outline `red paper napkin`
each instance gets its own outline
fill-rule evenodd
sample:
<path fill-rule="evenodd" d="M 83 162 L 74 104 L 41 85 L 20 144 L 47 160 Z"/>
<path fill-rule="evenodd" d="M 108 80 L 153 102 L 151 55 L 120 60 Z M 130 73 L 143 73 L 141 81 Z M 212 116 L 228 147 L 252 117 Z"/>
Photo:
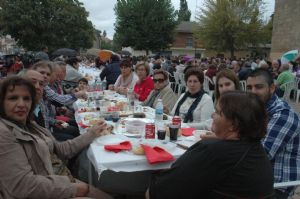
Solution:
<path fill-rule="evenodd" d="M 145 145 L 141 144 L 145 152 L 146 157 L 149 163 L 152 164 L 163 162 L 166 162 L 174 160 L 174 158 L 170 153 L 166 151 L 162 148 L 156 146 L 152 148 L 152 147 Z"/>
<path fill-rule="evenodd" d="M 81 128 L 85 128 L 90 127 L 86 125 L 81 122 L 78 123 L 78 124 Z"/>
<path fill-rule="evenodd" d="M 123 150 L 131 150 L 132 148 L 132 146 L 130 142 L 129 141 L 125 141 L 118 144 L 110 145 L 105 145 L 104 148 L 105 150 L 112 151 L 116 153 L 117 153 Z"/>
<path fill-rule="evenodd" d="M 56 120 L 60 120 L 65 122 L 69 122 L 70 120 L 70 118 L 65 116 L 56 116 Z"/>
<path fill-rule="evenodd" d="M 182 135 L 185 136 L 192 136 L 193 135 L 193 131 L 197 130 L 194 128 L 181 128 Z"/>

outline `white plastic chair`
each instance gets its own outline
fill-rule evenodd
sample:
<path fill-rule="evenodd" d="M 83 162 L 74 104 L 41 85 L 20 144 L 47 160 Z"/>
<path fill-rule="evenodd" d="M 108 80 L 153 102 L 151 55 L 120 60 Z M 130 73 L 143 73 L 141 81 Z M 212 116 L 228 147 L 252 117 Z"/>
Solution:
<path fill-rule="evenodd" d="M 295 87 L 295 81 L 291 82 L 289 82 L 282 85 L 280 86 L 284 88 L 284 94 L 282 98 L 287 101 L 290 101 L 290 96 L 292 91 Z"/>
<path fill-rule="evenodd" d="M 296 102 L 299 103 L 300 92 L 300 88 L 297 86 L 300 85 L 300 77 L 296 77 L 295 80 L 295 89 L 294 89 L 296 93 L 295 94 L 294 96 L 296 97 Z"/>
<path fill-rule="evenodd" d="M 212 80 L 207 76 L 204 75 L 204 79 L 203 86 L 204 91 L 205 91 L 212 97 L 214 90 L 210 90 L 209 87 L 209 83 L 213 84 Z"/>
<path fill-rule="evenodd" d="M 241 80 L 240 82 L 239 80 L 240 88 L 242 91 L 246 91 L 246 81 L 245 80 Z"/>

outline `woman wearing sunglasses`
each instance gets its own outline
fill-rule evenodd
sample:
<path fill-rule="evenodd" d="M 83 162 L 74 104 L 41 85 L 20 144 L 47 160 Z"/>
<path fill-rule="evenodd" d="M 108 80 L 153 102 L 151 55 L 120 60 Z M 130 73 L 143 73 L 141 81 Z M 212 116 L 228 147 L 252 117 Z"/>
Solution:
<path fill-rule="evenodd" d="M 164 107 L 164 112 L 168 114 L 168 110 L 171 110 L 175 103 L 176 103 L 177 97 L 176 95 L 171 88 L 170 88 L 168 79 L 168 75 L 164 70 L 160 69 L 156 70 L 153 75 L 154 89 L 149 95 L 148 98 L 144 101 L 143 105 L 145 106 L 149 106 L 153 108 L 156 106 L 158 99 L 162 99 L 162 100 Z"/>

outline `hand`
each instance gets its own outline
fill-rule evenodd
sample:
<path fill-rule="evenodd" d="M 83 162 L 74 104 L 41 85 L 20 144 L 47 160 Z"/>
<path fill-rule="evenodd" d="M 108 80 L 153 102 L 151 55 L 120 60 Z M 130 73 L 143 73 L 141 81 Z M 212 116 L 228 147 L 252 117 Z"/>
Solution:
<path fill-rule="evenodd" d="M 75 97 L 82 99 L 87 100 L 87 96 L 86 91 L 80 91 L 75 93 L 74 92 Z"/>
<path fill-rule="evenodd" d="M 125 95 L 127 94 L 128 89 L 125 87 L 119 87 L 119 93 Z"/>
<path fill-rule="evenodd" d="M 139 95 L 135 93 L 134 94 L 136 99 L 139 99 L 140 95 Z"/>
<path fill-rule="evenodd" d="M 165 105 L 163 108 L 163 112 L 166 114 L 169 114 L 169 110 Z"/>
<path fill-rule="evenodd" d="M 63 128 L 63 123 L 66 123 L 64 121 L 60 120 L 56 120 L 54 124 L 54 126 L 58 128 L 59 129 L 63 129 L 64 127 Z"/>
<path fill-rule="evenodd" d="M 208 139 L 217 138 L 216 134 L 212 132 L 209 131 L 204 134 L 200 135 L 200 138 L 203 139 Z"/>
<path fill-rule="evenodd" d="M 104 121 L 100 121 L 95 125 L 94 125 L 91 127 L 90 127 L 88 131 L 92 131 L 91 132 L 98 137 L 104 135 L 108 134 L 107 133 L 107 125 Z"/>
<path fill-rule="evenodd" d="M 76 197 L 82 197 L 87 196 L 87 195 L 89 191 L 89 185 L 83 182 L 76 179 L 76 182 L 71 184 L 74 186 L 75 186 L 77 191 L 76 192 Z"/>

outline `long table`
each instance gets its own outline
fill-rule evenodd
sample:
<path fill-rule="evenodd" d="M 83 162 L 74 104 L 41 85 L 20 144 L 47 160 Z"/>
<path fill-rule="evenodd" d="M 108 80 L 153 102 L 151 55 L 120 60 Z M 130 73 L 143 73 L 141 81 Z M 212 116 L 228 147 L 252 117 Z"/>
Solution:
<path fill-rule="evenodd" d="M 174 161 L 168 162 L 155 164 L 153 165 L 149 164 L 145 156 L 146 155 L 136 155 L 129 151 L 123 151 L 116 153 L 104 150 L 105 141 L 112 142 L 129 141 L 132 143 L 146 142 L 148 141 L 142 138 L 130 137 L 125 136 L 126 132 L 123 127 L 119 124 L 111 122 L 107 122 L 114 126 L 114 135 L 110 135 L 107 139 L 103 141 L 103 137 L 97 138 L 91 143 L 87 153 L 89 159 L 93 165 L 99 175 L 105 170 L 108 169 L 115 171 L 126 171 L 130 172 L 132 171 L 153 170 L 169 168 Z M 173 155 L 175 160 L 182 155 L 186 151 L 181 147 L 179 147 L 174 143 L 166 141 L 162 144 L 160 141 L 156 140 L 157 141 L 150 141 L 161 145 L 158 146 L 165 146 L 171 150 L 167 151 Z M 154 109 L 147 107 L 143 107 L 146 116 L 146 120 L 154 123 Z M 113 101 L 117 100 L 120 101 L 125 101 L 127 100 L 124 96 L 114 93 L 113 94 L 109 93 L 109 99 Z M 77 110 L 83 107 L 87 107 L 87 102 L 79 100 L 74 103 L 75 110 Z M 86 112 L 82 113 L 78 113 L 78 111 L 76 111 L 76 119 L 78 123 L 82 122 L 85 114 L 90 114 Z M 181 137 L 177 143 L 185 142 L 189 145 L 194 144 L 193 140 L 186 140 Z M 85 133 L 86 129 L 80 127 L 80 133 Z M 101 114 L 98 112 L 90 112 L 93 114 Z"/>

